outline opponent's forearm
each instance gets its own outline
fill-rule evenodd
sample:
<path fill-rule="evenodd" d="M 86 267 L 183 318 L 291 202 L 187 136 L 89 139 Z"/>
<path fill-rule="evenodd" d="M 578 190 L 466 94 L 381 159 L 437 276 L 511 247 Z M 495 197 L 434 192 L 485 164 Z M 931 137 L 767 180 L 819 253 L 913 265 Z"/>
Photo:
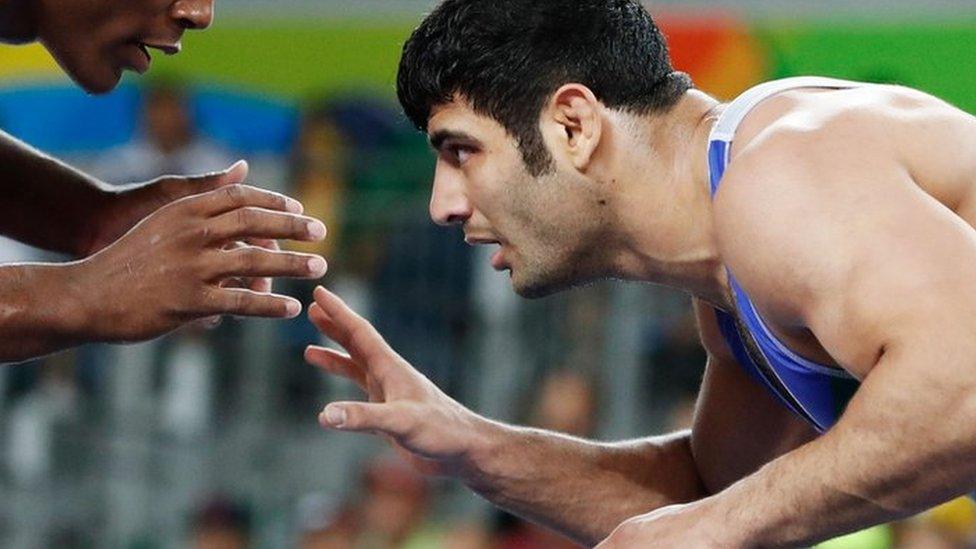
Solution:
<path fill-rule="evenodd" d="M 597 443 L 545 431 L 492 423 L 492 433 L 485 448 L 475 453 L 473 470 L 464 474 L 463 481 L 475 491 L 495 504 L 521 516 L 546 525 L 584 544 L 593 545 L 605 537 L 619 524 L 628 518 L 663 506 L 691 501 L 703 497 L 704 493 L 690 449 L 690 432 L 620 443 Z"/>
<path fill-rule="evenodd" d="M 82 302 L 83 290 L 77 287 L 71 272 L 74 264 L 52 265 L 48 264 L 0 265 L 0 362 L 18 362 L 43 355 L 82 343 L 85 339 L 84 331 L 86 310 Z"/>
<path fill-rule="evenodd" d="M 85 247 L 90 236 L 91 216 L 111 195 L 100 182 L 36 150 L 0 131 L 0 202 L 0 233 L 23 242 L 52 251 L 77 254 Z"/>

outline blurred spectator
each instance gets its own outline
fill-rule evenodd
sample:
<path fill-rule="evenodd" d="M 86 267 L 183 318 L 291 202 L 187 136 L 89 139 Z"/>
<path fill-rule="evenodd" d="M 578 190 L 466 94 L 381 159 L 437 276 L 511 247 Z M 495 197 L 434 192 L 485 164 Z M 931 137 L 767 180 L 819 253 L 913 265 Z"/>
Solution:
<path fill-rule="evenodd" d="M 212 346 L 208 341 L 207 329 L 199 325 L 190 325 L 170 336 L 171 345 L 163 357 L 163 370 L 165 376 L 161 399 L 161 413 L 160 420 L 162 429 L 177 440 L 188 441 L 205 434 L 210 427 L 213 414 L 213 399 L 216 368 L 216 360 Z"/>
<path fill-rule="evenodd" d="M 535 399 L 536 404 L 530 415 L 530 425 L 549 430 L 585 438 L 593 434 L 596 417 L 596 396 L 592 380 L 580 373 L 569 371 L 553 371 L 543 381 Z"/>
<path fill-rule="evenodd" d="M 358 519 L 355 508 L 351 506 L 338 506 L 336 502 L 321 494 L 312 494 L 303 499 L 299 506 L 299 528 L 300 532 L 299 549 L 348 549 L 353 548 L 358 529 Z"/>
<path fill-rule="evenodd" d="M 218 496 L 209 501 L 201 507 L 193 519 L 190 546 L 195 549 L 245 549 L 250 546 L 252 522 L 250 511 L 244 506 L 231 500 Z"/>
<path fill-rule="evenodd" d="M 434 499 L 434 493 L 428 479 L 420 475 L 409 465 L 397 457 L 390 455 L 368 462 L 361 476 L 361 497 L 337 508 L 321 498 L 303 501 L 303 522 L 300 545 L 301 549 L 391 549 L 395 548 L 414 549 L 480 549 L 485 543 L 481 530 L 464 527 L 451 532 L 430 520 Z"/>
<path fill-rule="evenodd" d="M 348 160 L 348 146 L 342 133 L 335 123 L 327 105 L 307 110 L 302 119 L 300 131 L 291 156 L 291 174 L 292 192 L 304 205 L 306 214 L 322 220 L 329 229 L 329 237 L 322 242 L 308 243 L 295 242 L 290 244 L 295 250 L 330 256 L 334 251 L 342 236 L 340 219 L 347 190 Z"/>
<path fill-rule="evenodd" d="M 74 379 L 73 353 L 63 353 L 32 363 L 30 368 L 38 374 L 36 385 L 31 390 L 16 400 L 11 409 L 8 435 L 8 464 L 11 475 L 19 484 L 28 485 L 47 478 L 55 458 L 56 428 L 59 423 L 77 416 L 77 386 Z M 26 365 L 20 367 L 22 371 L 27 372 Z"/>
<path fill-rule="evenodd" d="M 177 84 L 159 82 L 146 89 L 144 97 L 141 132 L 133 142 L 108 152 L 96 163 L 91 173 L 110 183 L 122 184 L 150 180 L 165 174 L 194 174 L 211 172 L 226 168 L 232 161 L 230 154 L 200 136 L 197 132 L 186 91 Z"/>
<path fill-rule="evenodd" d="M 424 522 L 430 510 L 431 490 L 427 480 L 398 458 L 386 457 L 373 462 L 365 470 L 363 480 L 366 496 L 360 507 L 360 530 L 357 537 L 358 546 L 376 548 L 410 547 L 413 543 L 419 545 L 433 533 L 424 530 Z"/>

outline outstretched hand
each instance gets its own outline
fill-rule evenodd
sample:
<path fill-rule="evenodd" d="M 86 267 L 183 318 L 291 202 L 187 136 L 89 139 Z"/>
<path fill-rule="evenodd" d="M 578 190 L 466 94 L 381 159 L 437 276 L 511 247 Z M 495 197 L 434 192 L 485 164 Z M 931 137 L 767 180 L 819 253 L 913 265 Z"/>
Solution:
<path fill-rule="evenodd" d="M 92 233 L 87 244 L 81 251 L 82 257 L 89 257 L 113 243 L 133 228 L 137 223 L 166 205 L 189 196 L 206 193 L 230 185 L 242 184 L 247 178 L 250 169 L 246 161 L 240 160 L 224 171 L 195 176 L 164 176 L 149 182 L 131 185 L 108 195 L 102 208 L 93 218 Z M 272 291 L 272 278 L 265 277 L 246 280 L 243 285 L 236 281 L 227 281 L 226 286 L 242 286 L 254 291 L 264 293 Z M 274 251 L 281 249 L 274 239 L 249 238 L 244 242 L 228 246 L 229 250 L 246 244 Z"/>
<path fill-rule="evenodd" d="M 301 304 L 290 297 L 236 288 L 226 282 L 271 277 L 318 278 L 326 272 L 326 261 L 319 256 L 269 250 L 263 247 L 234 244 L 253 239 L 281 239 L 316 241 L 325 238 L 326 228 L 320 221 L 300 214 L 300 204 L 280 194 L 242 185 L 231 185 L 177 200 L 153 212 L 117 241 L 94 255 L 72 265 L 70 283 L 86 311 L 82 339 L 88 341 L 139 341 L 159 336 L 189 322 L 225 315 L 290 318 L 300 314 Z"/>
<path fill-rule="evenodd" d="M 309 318 L 320 331 L 347 350 L 348 354 L 318 346 L 308 346 L 305 359 L 330 374 L 353 380 L 366 394 L 368 402 L 337 402 L 327 405 L 318 420 L 324 427 L 343 431 L 362 432 L 384 435 L 419 469 L 428 474 L 459 475 L 487 432 L 489 422 L 449 397 L 393 350 L 371 324 L 350 309 L 337 296 L 320 287 L 315 290 L 315 302 L 309 309 Z"/>

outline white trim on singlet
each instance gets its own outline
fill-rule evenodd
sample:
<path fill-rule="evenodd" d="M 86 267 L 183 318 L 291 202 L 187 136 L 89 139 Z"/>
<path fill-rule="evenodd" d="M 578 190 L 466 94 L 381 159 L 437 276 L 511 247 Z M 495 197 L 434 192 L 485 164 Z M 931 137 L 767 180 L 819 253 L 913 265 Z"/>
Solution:
<path fill-rule="evenodd" d="M 804 76 L 771 81 L 755 86 L 744 93 L 727 105 L 710 133 L 709 143 L 716 140 L 731 143 L 740 124 L 751 111 L 763 101 L 782 92 L 803 88 L 845 89 L 863 87 L 865 83 L 822 77 Z"/>

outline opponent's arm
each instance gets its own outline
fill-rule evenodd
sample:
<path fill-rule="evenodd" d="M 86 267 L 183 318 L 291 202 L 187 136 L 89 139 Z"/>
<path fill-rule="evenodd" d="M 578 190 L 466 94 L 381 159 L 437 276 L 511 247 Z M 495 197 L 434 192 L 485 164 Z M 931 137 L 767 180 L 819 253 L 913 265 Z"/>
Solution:
<path fill-rule="evenodd" d="M 108 192 L 100 182 L 34 149 L 5 133 L 0 131 L 0 187 L 0 233 L 23 242 L 45 249 L 77 255 L 83 247 L 90 211 L 107 199 Z"/>
<path fill-rule="evenodd" d="M 310 347 L 305 358 L 328 372 L 355 380 L 368 394 L 370 403 L 337 403 L 327 406 L 320 419 L 324 426 L 345 431 L 363 431 L 388 435 L 408 453 L 421 470 L 457 477 L 493 503 L 591 545 L 605 536 L 625 518 L 651 509 L 697 499 L 706 494 L 692 451 L 692 442 L 688 432 L 621 443 L 598 443 L 535 429 L 506 425 L 478 416 L 444 394 L 394 352 L 367 322 L 348 309 L 337 297 L 319 288 L 308 315 L 320 330 L 351 352 L 349 356 L 318 347 Z M 705 387 L 710 400 L 701 404 L 696 427 L 704 434 L 696 437 L 697 453 L 707 457 L 705 477 L 712 483 L 730 482 L 773 457 L 774 452 L 742 431 L 758 427 L 775 440 L 782 414 L 749 380 L 742 383 L 742 372 L 711 361 Z M 736 428 L 723 429 L 732 416 L 744 421 Z M 753 418 L 738 405 L 746 402 L 758 412 Z"/>
<path fill-rule="evenodd" d="M 247 165 L 239 162 L 224 172 L 191 177 L 167 176 L 152 181 L 121 186 L 110 186 L 39 151 L 0 131 L 0 215 L 0 234 L 40 248 L 81 257 L 91 255 L 118 239 L 140 220 L 168 203 L 187 196 L 207 192 L 226 185 L 242 183 L 247 175 Z M 256 244 L 273 248 L 269 241 Z"/>
<path fill-rule="evenodd" d="M 252 238 L 314 240 L 324 238 L 326 228 L 318 221 L 298 214 L 301 205 L 285 196 L 251 187 L 236 185 L 178 200 L 153 213 L 115 243 L 90 257 L 73 263 L 50 265 L 14 265 L 0 267 L 0 362 L 23 360 L 85 342 L 133 342 L 159 336 L 193 320 L 227 314 L 278 318 L 298 316 L 301 303 L 284 296 L 228 287 L 228 281 L 242 278 L 279 277 L 315 278 L 324 274 L 326 266 L 323 258 L 231 243 Z"/>

